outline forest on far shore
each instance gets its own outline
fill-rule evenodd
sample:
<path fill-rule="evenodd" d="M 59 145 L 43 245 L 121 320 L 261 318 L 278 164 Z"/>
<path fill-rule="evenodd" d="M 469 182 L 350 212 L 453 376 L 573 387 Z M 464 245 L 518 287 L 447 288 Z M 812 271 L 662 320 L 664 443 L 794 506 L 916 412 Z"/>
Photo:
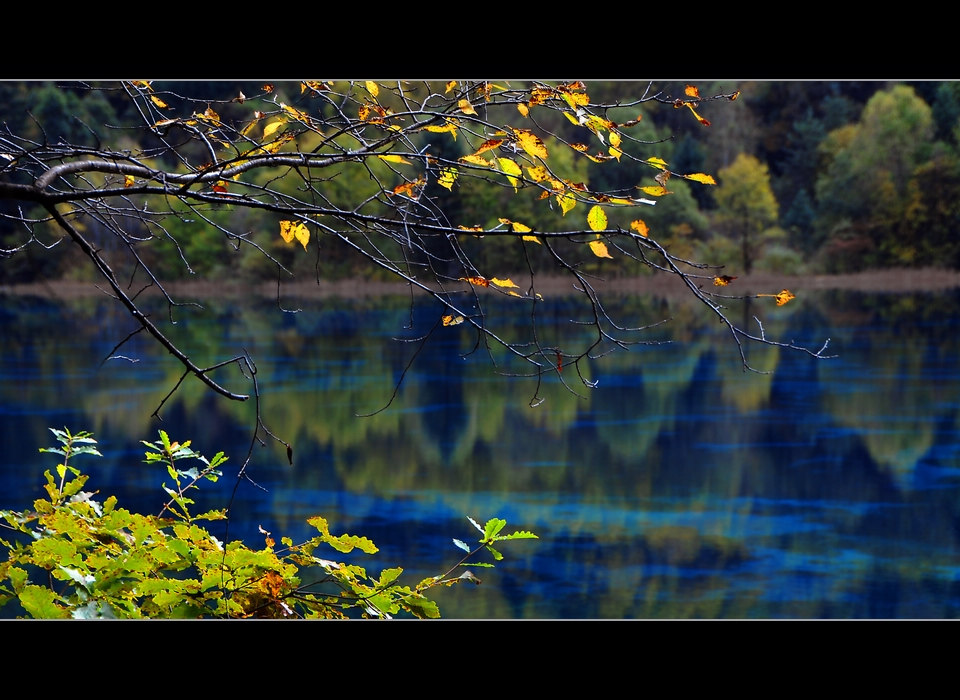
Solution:
<path fill-rule="evenodd" d="M 728 81 L 697 83 L 701 96 L 739 91 L 738 100 L 705 103 L 700 112 L 710 126 L 692 118 L 689 111 L 654 102 L 608 110 L 607 118 L 622 122 L 639 118 L 619 162 L 595 162 L 568 149 L 551 149 L 551 164 L 560 175 L 593 190 L 635 192 L 638 186 L 653 185 L 656 172 L 642 161 L 653 156 L 664 160 L 674 173 L 709 173 L 719 185 L 704 186 L 677 178 L 669 180 L 669 193 L 641 213 L 653 238 L 678 257 L 722 266 L 731 274 L 768 273 L 786 275 L 837 274 L 889 268 L 960 268 L 960 82 L 828 81 Z M 65 142 L 135 152 L 153 147 L 156 134 L 145 126 L 125 93 L 102 83 L 0 82 L 0 130 L 39 142 Z M 276 279 L 276 267 L 249 245 L 238 250 L 213 226 L 186 215 L 168 218 L 167 238 L 178 242 L 180 250 L 158 237 L 155 245 L 145 245 L 142 254 L 164 280 L 189 278 L 184 256 L 195 274 L 255 280 Z M 461 226 L 492 229 L 503 216 L 543 232 L 578 227 L 548 202 L 538 201 L 533 187 L 525 194 L 478 178 L 459 182 L 449 192 L 433 182 L 427 190 Z M 308 256 L 277 237 L 275 215 L 224 204 L 205 212 L 212 222 L 245 232 L 301 278 L 377 277 L 351 250 L 327 246 Z M 0 262 L 0 282 L 7 284 L 59 279 L 85 280 L 92 274 L 68 241 L 50 248 L 32 244 Z M 176 96 L 211 101 L 224 121 L 249 119 L 249 108 L 234 97 L 259 91 L 259 83 L 232 81 L 156 81 L 152 87 L 176 108 Z M 519 268 L 514 240 L 489 236 L 476 244 L 474 261 L 489 270 L 508 273 Z M 361 167 L 331 173 L 328 196 L 339 203 L 368 196 L 373 183 Z M 644 92 L 646 82 L 592 81 L 586 84 L 593 102 L 626 103 Z M 547 116 L 544 143 L 549 150 L 554 139 L 575 143 L 583 140 L 580 126 Z M 446 134 L 430 134 L 428 144 L 446 159 L 468 155 L 469 145 Z M 312 100 L 297 82 L 276 83 L 277 99 L 309 112 Z M 10 251 L 23 245 L 28 232 L 0 218 L 0 248 Z M 641 266 L 594 260 L 586 268 L 610 276 L 644 274 Z M 610 225 L 628 229 L 636 210 L 610 213 Z M 667 94 L 683 94 L 682 82 L 657 86 Z M 257 175 L 274 184 L 284 175 L 279 168 Z M 38 229 L 43 246 L 57 241 L 52 227 L 46 240 Z M 0 214 L 13 214 L 13 203 L 3 202 Z M 89 221 L 88 233 L 96 238 L 96 222 Z"/>

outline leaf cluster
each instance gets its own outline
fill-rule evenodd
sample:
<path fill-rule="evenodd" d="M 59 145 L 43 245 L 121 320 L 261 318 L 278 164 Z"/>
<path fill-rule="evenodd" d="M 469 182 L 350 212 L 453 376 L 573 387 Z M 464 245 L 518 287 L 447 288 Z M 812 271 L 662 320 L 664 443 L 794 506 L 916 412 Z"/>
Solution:
<path fill-rule="evenodd" d="M 401 614 L 423 619 L 440 617 L 439 606 L 424 593 L 434 586 L 480 581 L 469 572 L 450 579 L 447 574 L 422 580 L 414 586 L 401 584 L 402 567 L 391 567 L 374 574 L 361 565 L 337 557 L 355 552 L 373 556 L 379 549 L 366 537 L 332 531 L 326 519 L 317 515 L 307 521 L 319 534 L 297 544 L 285 536 L 278 542 L 261 526 L 264 543 L 259 550 L 237 541 L 224 544 L 199 522 L 226 519 L 225 509 L 192 516 L 187 492 L 222 475 L 218 469 L 227 459 L 221 451 L 209 459 L 192 449 L 190 441 L 175 442 L 161 429 L 158 442 L 145 442 L 147 465 L 163 465 L 174 486 L 162 485 L 170 498 L 158 515 L 143 515 L 118 507 L 115 496 L 99 501 L 96 493 L 83 490 L 89 478 L 69 463 L 76 455 L 100 455 L 91 433 L 51 429 L 60 445 L 39 451 L 63 456 L 55 474 L 45 471 L 47 498 L 37 499 L 29 510 L 0 510 L 0 529 L 9 532 L 0 542 L 9 557 L 0 566 L 0 606 L 15 601 L 28 617 L 49 619 L 158 618 L 390 618 Z M 479 545 L 453 567 L 460 567 L 484 548 L 499 562 L 503 556 L 490 545 L 498 541 L 536 537 L 528 532 L 500 535 L 506 521 L 494 518 L 483 527 L 471 520 L 483 534 Z M 335 556 L 320 550 L 330 548 Z"/>

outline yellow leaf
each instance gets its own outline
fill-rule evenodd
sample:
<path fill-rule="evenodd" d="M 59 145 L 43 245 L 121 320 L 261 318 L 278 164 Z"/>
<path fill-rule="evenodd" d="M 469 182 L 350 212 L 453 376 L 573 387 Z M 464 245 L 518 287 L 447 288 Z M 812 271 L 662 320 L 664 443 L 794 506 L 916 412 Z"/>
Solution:
<path fill-rule="evenodd" d="M 139 80 L 135 80 L 131 82 L 135 87 L 142 88 L 152 92 L 151 81 Z"/>
<path fill-rule="evenodd" d="M 638 219 L 630 222 L 630 228 L 635 231 L 640 235 L 647 238 L 649 231 L 648 227 L 643 220 Z"/>
<path fill-rule="evenodd" d="M 715 180 L 711 175 L 700 173 L 695 173 L 693 174 L 685 175 L 681 176 L 689 180 L 693 180 L 699 182 L 703 184 L 711 185 L 715 185 L 717 184 Z"/>
<path fill-rule="evenodd" d="M 441 170 L 438 180 L 438 184 L 452 192 L 452 187 L 458 176 L 458 169 L 455 167 L 448 167 Z"/>
<path fill-rule="evenodd" d="M 458 106 L 461 111 L 466 114 L 475 115 L 477 114 L 475 110 L 467 99 L 460 99 L 458 102 Z"/>
<path fill-rule="evenodd" d="M 158 108 L 165 109 L 169 107 L 165 102 L 155 95 L 150 95 L 151 100 Z"/>
<path fill-rule="evenodd" d="M 178 123 L 180 119 L 165 119 L 157 122 L 153 125 L 153 128 L 160 128 L 174 123 Z"/>
<path fill-rule="evenodd" d="M 127 188 L 134 186 L 135 182 L 134 176 L 130 175 L 125 175 L 124 180 L 124 187 Z"/>
<path fill-rule="evenodd" d="M 665 161 L 658 157 L 651 157 L 645 161 L 661 170 L 666 170 L 668 164 Z"/>
<path fill-rule="evenodd" d="M 715 286 L 725 286 L 729 285 L 732 281 L 737 279 L 737 276 L 723 275 L 713 277 L 713 282 Z"/>
<path fill-rule="evenodd" d="M 612 259 L 612 257 L 608 252 L 607 248 L 604 242 L 599 240 L 594 240 L 589 242 L 589 246 L 591 249 L 595 256 L 602 258 L 608 258 Z"/>
<path fill-rule="evenodd" d="M 574 208 L 576 204 L 576 198 L 568 192 L 564 192 L 556 195 L 557 201 L 561 209 L 563 215 L 564 215 Z"/>
<path fill-rule="evenodd" d="M 698 121 L 705 126 L 710 126 L 712 123 L 697 113 L 692 104 L 688 102 L 686 105 L 690 110 Z"/>
<path fill-rule="evenodd" d="M 456 87 L 457 81 L 453 80 L 448 82 L 447 81 L 445 88 L 445 94 L 448 93 Z"/>
<path fill-rule="evenodd" d="M 476 286 L 489 287 L 489 281 L 485 278 L 478 276 L 474 276 L 476 277 L 459 278 L 460 281 L 466 281 Z"/>
<path fill-rule="evenodd" d="M 609 136 L 611 146 L 616 147 L 614 148 L 619 148 L 621 141 L 621 134 L 615 131 L 611 131 Z"/>
<path fill-rule="evenodd" d="M 431 125 L 424 127 L 427 131 L 437 133 L 450 133 L 456 141 L 456 131 L 458 127 L 457 122 L 453 120 L 447 120 L 445 124 L 441 126 L 437 125 Z"/>
<path fill-rule="evenodd" d="M 455 317 L 451 315 L 443 315 L 442 320 L 443 326 L 449 326 L 458 325 L 464 322 L 464 318 L 459 315 Z"/>
<path fill-rule="evenodd" d="M 286 112 L 296 119 L 304 123 L 310 124 L 310 119 L 308 115 L 304 112 L 293 107 L 291 107 L 283 103 L 280 103 L 281 108 Z"/>
<path fill-rule="evenodd" d="M 579 126 L 580 122 L 577 117 L 572 114 L 568 112 L 561 113 L 573 124 Z"/>
<path fill-rule="evenodd" d="M 524 118 L 528 117 L 529 113 L 529 109 L 527 105 L 519 102 L 516 106 L 518 110 Z"/>
<path fill-rule="evenodd" d="M 594 205 L 588 213 L 587 221 L 592 231 L 604 231 L 607 227 L 607 218 L 605 213 L 600 205 Z"/>
<path fill-rule="evenodd" d="M 513 232 L 526 233 L 532 231 L 531 227 L 521 223 L 517 222 L 508 222 L 511 224 Z"/>
<path fill-rule="evenodd" d="M 608 149 L 610 156 L 611 156 L 619 161 L 622 154 L 622 151 L 618 148 L 612 146 Z"/>
<path fill-rule="evenodd" d="M 542 166 L 527 166 L 526 169 L 528 176 L 535 182 L 541 182 L 549 178 L 549 172 Z"/>
<path fill-rule="evenodd" d="M 618 198 L 610 197 L 608 201 L 613 204 L 626 205 L 632 206 L 636 204 L 636 202 L 632 200 L 625 198 Z"/>
<path fill-rule="evenodd" d="M 469 154 L 471 155 L 464 156 L 458 159 L 459 161 L 485 167 L 493 167 L 494 163 L 475 154 Z"/>
<path fill-rule="evenodd" d="M 782 306 L 795 298 L 795 295 L 788 290 L 785 289 L 776 295 L 776 302 L 778 306 Z"/>
<path fill-rule="evenodd" d="M 699 91 L 697 87 L 689 84 L 685 86 L 684 94 L 688 96 L 698 98 L 700 97 Z"/>
<path fill-rule="evenodd" d="M 263 138 L 266 139 L 270 137 L 279 127 L 286 123 L 286 119 L 282 119 L 277 121 L 272 122 L 266 125 L 263 130 Z"/>
<path fill-rule="evenodd" d="M 503 279 L 493 278 L 489 280 L 489 282 L 499 287 L 508 288 L 520 288 L 512 280 L 508 279 Z"/>
<path fill-rule="evenodd" d="M 484 231 L 483 227 L 479 226 L 467 227 L 459 224 L 458 228 L 465 231 L 478 232 L 482 232 Z"/>
<path fill-rule="evenodd" d="M 496 148 L 504 142 L 504 139 L 490 139 L 485 141 L 473 155 L 479 155 L 485 152 Z"/>
<path fill-rule="evenodd" d="M 647 186 L 638 188 L 645 193 L 654 196 L 661 196 L 672 193 L 664 187 L 660 186 Z"/>
<path fill-rule="evenodd" d="M 535 134 L 528 130 L 520 129 L 514 129 L 514 133 L 521 148 L 531 156 L 545 159 L 549 156 L 547 150 L 541 139 Z"/>
<path fill-rule="evenodd" d="M 375 98 L 379 95 L 379 87 L 375 82 L 367 80 L 369 81 L 365 81 L 365 86 L 368 92 Z"/>
<path fill-rule="evenodd" d="M 412 164 L 407 160 L 400 155 L 392 154 L 387 154 L 385 155 L 378 155 L 379 158 L 387 162 L 407 164 Z"/>
<path fill-rule="evenodd" d="M 523 236 L 522 239 L 524 241 L 533 242 L 542 245 L 542 242 L 535 236 Z"/>
<path fill-rule="evenodd" d="M 512 160 L 508 158 L 498 158 L 497 160 L 501 169 L 507 176 L 507 178 L 516 191 L 518 190 L 518 179 L 522 174 L 520 166 Z"/>
<path fill-rule="evenodd" d="M 303 223 L 297 223 L 285 220 L 280 222 L 280 234 L 283 240 L 288 243 L 292 243 L 295 237 L 302 245 L 306 251 L 310 236 L 309 231 Z"/>

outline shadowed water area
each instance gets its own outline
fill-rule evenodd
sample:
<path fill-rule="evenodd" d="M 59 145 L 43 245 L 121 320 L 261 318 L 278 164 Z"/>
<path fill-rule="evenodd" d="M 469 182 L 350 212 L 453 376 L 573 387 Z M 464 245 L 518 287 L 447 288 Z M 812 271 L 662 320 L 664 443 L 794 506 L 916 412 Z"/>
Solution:
<path fill-rule="evenodd" d="M 294 466 L 278 443 L 255 448 L 248 473 L 265 491 L 243 481 L 233 504 L 229 536 L 260 546 L 258 527 L 297 540 L 311 535 L 306 518 L 322 513 L 334 530 L 369 536 L 382 551 L 362 563 L 371 570 L 401 565 L 410 584 L 444 571 L 461 556 L 451 538 L 473 541 L 477 534 L 467 519 L 506 518 L 508 530 L 533 530 L 541 539 L 505 543 L 498 568 L 473 570 L 485 583 L 434 592 L 444 618 L 951 618 L 960 616 L 960 333 L 960 296 L 954 291 L 887 293 L 811 289 L 783 308 L 768 299 L 730 302 L 731 319 L 749 326 L 756 314 L 770 336 L 818 348 L 828 336 L 836 359 L 822 360 L 772 347 L 750 347 L 749 362 L 768 374 L 744 373 L 732 339 L 705 307 L 685 299 L 626 294 L 607 299 L 609 314 L 638 326 L 673 319 L 636 337 L 657 342 L 581 363 L 579 370 L 596 388 L 584 387 L 572 366 L 562 372 L 574 394 L 550 374 L 538 389 L 536 379 L 504 376 L 529 370 L 495 349 L 496 368 L 466 325 L 437 329 L 416 357 L 388 408 L 368 418 L 356 417 L 384 407 L 420 345 L 411 342 L 434 327 L 440 307 L 403 297 L 298 300 L 299 314 L 281 313 L 273 301 L 212 299 L 203 310 L 179 309 L 173 335 L 202 366 L 227 360 L 245 348 L 256 361 L 263 419 L 271 430 L 294 446 Z M 0 295 L 0 508 L 23 508 L 42 494 L 43 472 L 57 462 L 36 450 L 54 443 L 48 426 L 94 431 L 105 458 L 79 458 L 75 466 L 92 475 L 87 487 L 118 496 L 124 507 L 156 513 L 164 501 L 162 470 L 144 465 L 141 439 L 154 439 L 159 427 L 207 455 L 223 449 L 231 458 L 219 483 L 205 485 L 196 500 L 201 507 L 224 507 L 252 438 L 255 405 L 228 402 L 191 379 L 162 407 L 163 424 L 150 417 L 183 371 L 168 353 L 138 335 L 102 363 L 134 326 L 113 301 L 102 297 L 65 300 Z M 570 297 L 547 297 L 539 323 L 546 344 L 579 349 L 590 343 L 587 308 Z M 516 338 L 529 331 L 529 318 L 508 299 L 488 306 L 488 321 Z M 238 391 L 251 389 L 233 365 L 215 376 Z"/>

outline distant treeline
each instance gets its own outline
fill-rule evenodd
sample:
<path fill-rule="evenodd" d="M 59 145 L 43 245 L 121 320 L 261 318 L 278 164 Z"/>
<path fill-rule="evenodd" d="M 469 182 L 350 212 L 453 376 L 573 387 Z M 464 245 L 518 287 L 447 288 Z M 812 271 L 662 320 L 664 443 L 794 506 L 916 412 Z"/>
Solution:
<path fill-rule="evenodd" d="M 650 235 L 683 258 L 725 266 L 729 273 L 761 271 L 789 274 L 846 272 L 883 267 L 960 267 L 960 82 L 740 82 L 732 80 L 697 84 L 702 96 L 741 91 L 737 101 L 704 102 L 698 111 L 711 125 L 693 119 L 689 110 L 651 102 L 610 110 L 606 117 L 620 123 L 641 118 L 622 145 L 623 158 L 596 163 L 556 143 L 596 143 L 592 134 L 551 112 L 536 122 L 552 135 L 544 138 L 554 172 L 594 191 L 617 191 L 637 197 L 637 186 L 653 185 L 658 171 L 641 162 L 653 156 L 663 159 L 675 174 L 706 173 L 715 176 L 719 186 L 699 185 L 674 176 L 666 185 L 671 192 L 648 209 L 608 211 L 610 225 L 626 228 L 639 214 L 649 226 Z M 17 135 L 40 143 L 60 140 L 98 150 L 142 152 L 148 160 L 159 136 L 145 128 L 133 104 L 116 85 L 40 82 L 0 82 L 0 136 Z M 252 247 L 234 248 L 216 227 L 184 212 L 167 220 L 165 233 L 138 252 L 166 279 L 190 276 L 184 258 L 195 273 L 276 278 L 276 268 Z M 494 227 L 502 216 L 541 230 L 583 228 L 580 210 L 564 215 L 548 200 L 483 180 L 462 178 L 450 192 L 432 183 L 426 194 L 439 202 L 454 225 Z M 334 278 L 371 273 L 348 249 L 320 242 L 319 254 L 306 255 L 278 239 L 276 218 L 268 212 L 218 205 L 204 215 L 212 222 L 249 235 L 285 265 L 302 274 Z M 0 262 L 0 281 L 19 282 L 84 275 L 68 243 L 48 249 L 34 244 Z M 249 122 L 253 108 L 234 99 L 239 93 L 256 94 L 262 86 L 246 81 L 155 82 L 154 88 L 172 95 L 211 101 L 224 121 Z M 515 240 L 491 236 L 465 241 L 490 276 L 520 268 Z M 325 197 L 340 203 L 368 196 L 371 176 L 361 168 L 343 168 L 332 174 Z M 587 82 L 591 101 L 629 103 L 645 90 L 646 82 Z M 472 152 L 465 138 L 453 139 L 447 134 L 424 134 L 424 141 L 438 157 L 457 158 Z M 297 83 L 277 83 L 277 98 L 307 111 L 313 105 Z M 0 248 L 11 250 L 23 245 L 29 233 L 0 220 Z M 609 275 L 637 273 L 642 268 L 594 259 L 586 263 Z M 284 173 L 279 169 L 255 176 L 276 185 Z M 667 94 L 683 95 L 683 83 L 658 86 Z M 89 234 L 97 236 L 97 221 L 85 221 Z M 11 213 L 14 204 L 2 202 L 0 213 Z M 99 241 L 108 251 L 112 241 L 106 233 Z"/>

